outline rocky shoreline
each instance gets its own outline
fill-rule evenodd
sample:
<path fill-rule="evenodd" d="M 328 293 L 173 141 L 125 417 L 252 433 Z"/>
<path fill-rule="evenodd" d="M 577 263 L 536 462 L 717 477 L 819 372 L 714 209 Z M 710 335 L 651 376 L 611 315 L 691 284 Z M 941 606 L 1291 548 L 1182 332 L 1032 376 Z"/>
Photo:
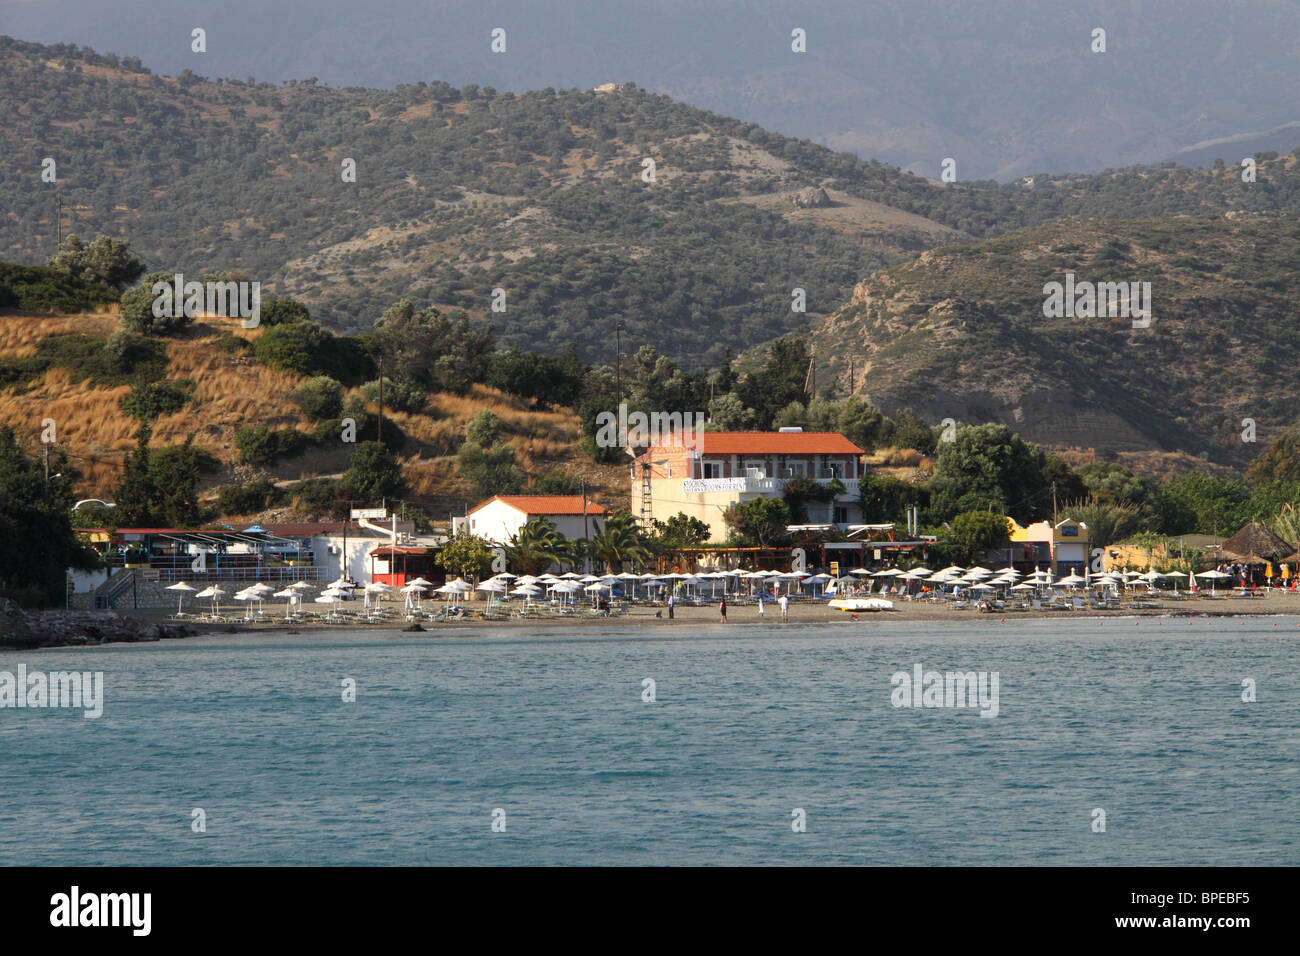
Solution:
<path fill-rule="evenodd" d="M 147 621 L 123 616 L 111 611 L 52 610 L 26 611 L 10 600 L 4 598 L 0 603 L 0 649 L 22 650 L 66 646 L 82 646 L 118 643 L 152 642 L 187 637 L 200 633 L 195 629 L 182 624 L 159 621 Z"/>

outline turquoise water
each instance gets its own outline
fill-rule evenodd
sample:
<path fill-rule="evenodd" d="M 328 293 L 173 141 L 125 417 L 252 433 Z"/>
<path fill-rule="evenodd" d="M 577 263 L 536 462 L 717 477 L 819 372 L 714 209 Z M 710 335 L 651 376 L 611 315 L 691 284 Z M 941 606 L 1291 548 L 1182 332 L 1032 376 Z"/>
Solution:
<path fill-rule="evenodd" d="M 824 625 L 621 626 L 528 634 L 512 629 L 449 638 L 375 632 L 216 636 L 160 644 L 0 654 L 0 670 L 103 670 L 106 703 L 98 721 L 71 710 L 0 709 L 0 864 L 1300 864 L 1300 694 L 1295 665 L 1300 629 L 1298 618 L 983 622 L 909 623 L 873 619 Z M 890 675 L 918 664 L 932 669 L 999 672 L 999 716 L 980 719 L 978 710 L 895 708 Z M 1257 702 L 1241 701 L 1243 677 L 1257 682 Z M 206 833 L 191 832 L 192 809 L 206 811 Z M 1092 833 L 1093 808 L 1106 810 L 1106 833 Z M 357 700 L 342 701 L 341 679 L 356 679 Z M 805 810 L 807 832 L 792 832 L 793 809 Z M 656 681 L 656 702 L 641 700 L 646 677 Z M 491 830 L 495 808 L 505 810 L 505 833 Z"/>

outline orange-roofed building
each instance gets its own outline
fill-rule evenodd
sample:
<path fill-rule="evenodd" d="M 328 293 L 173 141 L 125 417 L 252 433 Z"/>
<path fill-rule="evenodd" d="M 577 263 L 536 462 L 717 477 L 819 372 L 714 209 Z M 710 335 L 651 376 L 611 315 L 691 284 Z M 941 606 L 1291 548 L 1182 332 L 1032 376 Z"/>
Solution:
<path fill-rule="evenodd" d="M 499 495 L 481 503 L 470 510 L 465 519 L 467 529 L 470 533 L 502 545 L 533 517 L 543 517 L 555 525 L 558 532 L 569 538 L 581 538 L 598 534 L 602 527 L 606 509 L 594 502 L 579 495 Z"/>
<path fill-rule="evenodd" d="M 780 431 L 776 432 L 689 432 L 684 443 L 675 436 L 649 448 L 635 460 L 631 470 L 634 508 L 643 520 L 652 519 L 663 521 L 681 512 L 709 524 L 712 541 L 723 541 L 728 533 L 721 514 L 731 505 L 763 497 L 782 497 L 788 481 L 802 477 L 827 486 L 837 480 L 845 489 L 829 502 L 808 501 L 807 524 L 847 525 L 862 522 L 858 488 L 863 474 L 864 450 L 840 434 L 831 432 Z"/>

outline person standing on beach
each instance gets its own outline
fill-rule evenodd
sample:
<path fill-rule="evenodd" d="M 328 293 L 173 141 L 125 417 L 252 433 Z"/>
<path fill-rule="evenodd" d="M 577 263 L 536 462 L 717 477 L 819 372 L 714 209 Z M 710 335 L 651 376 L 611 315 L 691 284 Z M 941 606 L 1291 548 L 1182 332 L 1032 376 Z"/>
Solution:
<path fill-rule="evenodd" d="M 725 597 L 720 600 L 719 611 L 720 609 L 720 619 L 722 623 L 726 623 L 727 615 L 727 606 Z"/>
<path fill-rule="evenodd" d="M 788 608 L 789 600 L 786 595 L 782 595 L 778 601 L 780 608 L 782 622 L 788 621 Z"/>
<path fill-rule="evenodd" d="M 758 599 L 758 617 L 763 618 L 765 611 L 763 598 L 760 592 Z"/>
<path fill-rule="evenodd" d="M 669 594 L 667 601 L 668 617 L 671 621 L 674 617 L 675 598 L 673 594 Z"/>

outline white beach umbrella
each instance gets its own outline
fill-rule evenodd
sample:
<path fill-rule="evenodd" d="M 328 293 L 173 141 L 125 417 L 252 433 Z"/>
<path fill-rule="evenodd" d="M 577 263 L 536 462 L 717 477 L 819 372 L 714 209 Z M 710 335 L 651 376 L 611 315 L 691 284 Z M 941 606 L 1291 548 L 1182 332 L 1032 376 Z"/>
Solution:
<path fill-rule="evenodd" d="M 391 587 L 387 583 L 378 581 L 372 581 L 364 586 L 365 598 L 365 606 L 369 609 L 371 594 L 376 595 L 376 604 L 378 604 L 378 597 L 390 591 Z"/>
<path fill-rule="evenodd" d="M 214 585 L 207 588 L 199 592 L 194 596 L 197 598 L 211 598 L 213 602 L 213 613 L 215 614 L 219 609 L 219 599 L 228 592 Z"/>
<path fill-rule="evenodd" d="M 167 590 L 180 592 L 178 596 L 178 606 L 177 615 L 181 614 L 185 592 L 195 592 L 196 589 L 183 580 L 165 588 Z"/>
<path fill-rule="evenodd" d="M 288 588 L 298 591 L 314 590 L 314 585 L 304 580 L 298 580 L 291 584 Z"/>
<path fill-rule="evenodd" d="M 911 579 L 918 579 L 932 576 L 934 572 L 926 568 L 918 566 L 904 572 L 904 576 Z"/>
<path fill-rule="evenodd" d="M 286 619 L 290 617 L 291 611 L 294 605 L 298 602 L 300 591 L 290 588 L 286 588 L 274 593 L 272 596 L 286 599 Z"/>

